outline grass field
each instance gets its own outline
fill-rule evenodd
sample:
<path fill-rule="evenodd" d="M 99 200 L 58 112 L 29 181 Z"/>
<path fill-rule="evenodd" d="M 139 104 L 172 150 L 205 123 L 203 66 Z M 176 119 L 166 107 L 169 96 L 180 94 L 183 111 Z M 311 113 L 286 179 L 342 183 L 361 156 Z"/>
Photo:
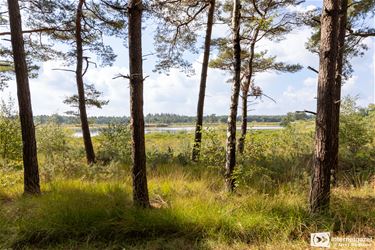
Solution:
<path fill-rule="evenodd" d="M 309 217 L 307 205 L 307 186 L 297 187 L 293 183 L 279 186 L 271 193 L 263 193 L 249 187 L 240 188 L 236 194 L 230 195 L 224 192 L 221 178 L 214 171 L 202 170 L 197 166 L 186 169 L 180 166 L 161 166 L 158 170 L 149 171 L 149 186 L 153 210 L 135 209 L 131 204 L 130 180 L 125 174 L 116 180 L 92 181 L 79 179 L 57 180 L 43 185 L 43 195 L 39 197 L 23 197 L 21 183 L 17 182 L 11 188 L 1 189 L 0 200 L 0 236 L 1 248 L 15 247 L 34 249 L 40 248 L 57 249 L 104 249 L 251 249 L 297 249 L 308 248 L 310 232 L 331 231 L 338 235 L 369 237 L 375 234 L 375 199 L 374 190 L 367 186 L 357 189 L 336 188 L 333 192 L 331 213 L 324 216 Z"/>
<path fill-rule="evenodd" d="M 333 236 L 350 237 L 373 237 L 375 233 L 375 200 L 374 183 L 355 174 L 340 176 L 340 184 L 332 190 L 331 209 L 327 214 L 312 216 L 308 213 L 309 168 L 311 162 L 313 122 L 297 123 L 283 130 L 267 131 L 253 131 L 249 133 L 244 155 L 239 157 L 236 171 L 237 187 L 235 194 L 225 193 L 222 172 L 224 157 L 225 130 L 219 129 L 205 130 L 201 159 L 197 164 L 189 161 L 194 133 L 154 133 L 146 135 L 149 190 L 152 209 L 137 209 L 132 206 L 128 140 L 129 130 L 115 130 L 115 137 L 107 137 L 103 134 L 93 139 L 98 155 L 111 153 L 115 156 L 109 163 L 86 166 L 80 138 L 73 138 L 55 131 L 67 129 L 53 126 L 43 130 L 45 138 L 39 137 L 42 186 L 42 196 L 28 197 L 22 195 L 22 169 L 13 166 L 0 168 L 0 249 L 309 249 L 310 233 L 329 231 Z M 351 179 L 358 181 L 359 185 L 352 185 Z M 61 146 L 49 143 L 61 141 Z M 373 249 L 373 245 L 360 249 Z M 112 151 L 119 148 L 124 150 L 120 152 Z M 344 159 L 345 165 L 351 162 Z"/>

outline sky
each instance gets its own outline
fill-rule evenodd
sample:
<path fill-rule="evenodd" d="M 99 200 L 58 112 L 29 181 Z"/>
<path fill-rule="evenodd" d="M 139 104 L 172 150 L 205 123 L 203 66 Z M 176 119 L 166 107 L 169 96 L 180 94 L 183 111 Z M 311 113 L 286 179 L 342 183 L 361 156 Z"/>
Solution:
<path fill-rule="evenodd" d="M 266 94 L 276 100 L 276 104 L 266 98 L 257 101 L 249 115 L 278 115 L 299 110 L 316 110 L 317 75 L 305 67 L 310 66 L 318 68 L 318 56 L 311 53 L 305 49 L 305 45 L 312 31 L 306 27 L 300 27 L 295 29 L 279 43 L 265 41 L 258 45 L 257 50 L 267 49 L 270 55 L 277 55 L 277 60 L 289 63 L 299 63 L 305 68 L 300 71 L 292 74 L 263 73 L 255 75 L 255 84 L 261 87 Z M 202 58 L 204 53 L 190 56 L 196 74 L 189 77 L 177 69 L 172 69 L 168 75 L 153 73 L 154 59 L 149 57 L 144 62 L 144 75 L 149 77 L 144 82 L 144 113 L 171 113 L 189 115 L 195 115 L 197 102 Z M 129 103 L 129 88 L 127 79 L 112 79 L 120 73 L 126 75 L 128 71 L 128 63 L 127 50 L 120 39 L 106 38 L 107 42 L 113 46 L 115 53 L 119 55 L 113 66 L 100 68 L 91 67 L 85 77 L 85 81 L 90 84 L 95 84 L 98 90 L 103 91 L 103 99 L 109 100 L 109 104 L 100 109 L 88 109 L 89 116 L 128 116 L 130 112 Z M 65 98 L 76 93 L 75 77 L 73 73 L 52 70 L 56 68 L 61 68 L 61 62 L 55 61 L 43 62 L 37 79 L 30 79 L 31 96 L 34 115 L 49 114 L 57 113 L 62 114 L 71 108 L 62 103 Z M 369 48 L 363 57 L 351 59 L 355 70 L 352 76 L 342 88 L 343 96 L 349 95 L 358 96 L 358 104 L 363 107 L 375 102 L 375 42 L 374 38 L 368 38 L 364 41 Z M 204 114 L 228 115 L 229 111 L 231 85 L 228 81 L 229 75 L 217 69 L 209 69 Z M 143 53 L 148 54 L 153 51 L 153 38 L 147 28 L 143 31 Z M 16 100 L 16 92 L 15 81 L 10 81 L 7 89 L 0 93 L 0 99 L 8 99 L 10 95 Z M 297 8 L 302 11 L 308 10 L 321 5 L 321 1 L 307 1 Z M 214 26 L 213 37 L 230 36 L 230 31 L 220 26 Z M 203 43 L 202 38 L 198 42 Z M 215 54 L 210 56 L 214 58 Z"/>

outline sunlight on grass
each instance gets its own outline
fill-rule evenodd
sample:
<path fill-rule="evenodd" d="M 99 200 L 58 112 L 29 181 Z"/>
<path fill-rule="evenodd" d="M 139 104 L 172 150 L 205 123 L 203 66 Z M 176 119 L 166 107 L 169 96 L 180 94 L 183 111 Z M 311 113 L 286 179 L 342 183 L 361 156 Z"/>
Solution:
<path fill-rule="evenodd" d="M 208 171 L 202 171 L 200 179 L 182 167 L 171 166 L 155 171 L 151 171 L 149 185 L 151 202 L 155 208 L 150 210 L 136 209 L 132 206 L 130 178 L 125 178 L 124 182 L 112 181 L 93 182 L 78 180 L 57 180 L 43 186 L 43 195 L 39 197 L 21 197 L 20 184 L 0 194 L 0 236 L 0 242 L 5 242 L 5 246 L 41 246 L 46 245 L 53 247 L 72 245 L 72 249 L 78 244 L 80 248 L 86 248 L 82 242 L 92 242 L 91 247 L 107 242 L 111 247 L 126 246 L 130 249 L 156 249 L 162 245 L 165 249 L 182 248 L 187 246 L 198 249 L 251 249 L 261 245 L 271 249 L 275 244 L 285 249 L 298 249 L 298 246 L 307 246 L 309 233 L 321 230 L 332 230 L 340 234 L 371 235 L 375 226 L 373 202 L 375 195 L 365 188 L 349 190 L 335 189 L 332 204 L 332 213 L 328 216 L 310 218 L 307 211 L 306 192 L 292 192 L 288 189 L 279 187 L 279 191 L 271 194 L 257 192 L 249 188 L 244 188 L 236 194 L 228 195 L 221 187 L 221 179 Z M 70 243 L 65 241 L 70 238 Z"/>

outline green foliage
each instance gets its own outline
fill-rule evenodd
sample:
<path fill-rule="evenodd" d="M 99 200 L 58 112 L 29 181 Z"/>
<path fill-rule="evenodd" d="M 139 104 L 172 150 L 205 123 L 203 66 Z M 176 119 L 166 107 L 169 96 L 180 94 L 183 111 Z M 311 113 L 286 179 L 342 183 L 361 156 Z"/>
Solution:
<path fill-rule="evenodd" d="M 353 1 L 349 0 L 348 2 L 349 6 L 347 16 L 347 27 L 343 63 L 343 74 L 344 80 L 350 78 L 353 72 L 351 61 L 352 57 L 362 57 L 369 48 L 368 47 L 364 40 L 367 36 L 357 34 L 371 34 L 368 36 L 374 36 L 375 28 L 368 25 L 372 22 L 375 6 L 375 2 L 371 0 Z M 303 22 L 312 28 L 314 32 L 312 34 L 309 40 L 306 44 L 306 48 L 314 53 L 318 53 L 320 41 L 320 23 L 319 21 L 321 13 L 321 8 L 318 8 L 301 14 Z"/>
<path fill-rule="evenodd" d="M 87 1 L 83 6 L 84 17 L 82 20 L 82 25 L 81 34 L 83 38 L 83 45 L 86 50 L 95 55 L 97 60 L 104 66 L 112 64 L 116 57 L 111 47 L 105 44 L 103 39 L 104 35 L 117 36 L 125 36 L 124 32 L 125 20 L 123 16 L 119 15 L 101 1 Z M 76 57 L 76 48 L 71 46 L 73 40 L 75 42 L 75 24 L 77 1 L 64 0 L 62 1 L 34 1 L 27 4 L 29 14 L 28 23 L 29 27 L 37 29 L 41 27 L 55 29 L 59 30 L 46 33 L 53 42 L 65 43 L 69 46 L 70 50 L 61 52 L 66 64 L 71 64 L 75 63 Z M 88 67 L 92 63 L 87 54 L 85 58 Z M 112 0 L 108 0 L 107 3 L 111 4 Z"/>
<path fill-rule="evenodd" d="M 99 136 L 94 138 L 94 143 L 104 155 L 109 155 L 108 162 L 102 161 L 89 167 L 85 165 L 84 155 L 79 138 L 74 138 L 59 125 L 51 121 L 47 125 L 37 125 L 37 135 L 42 176 L 44 180 L 43 195 L 38 197 L 22 197 L 22 171 L 10 168 L 0 168 L 0 248 L 50 248 L 65 249 L 69 248 L 86 249 L 105 248 L 148 249 L 153 247 L 157 249 L 203 249 L 243 249 L 267 246 L 271 249 L 297 249 L 308 248 L 309 233 L 317 231 L 330 231 L 336 234 L 372 235 L 375 226 L 374 205 L 375 198 L 364 168 L 357 168 L 361 164 L 373 164 L 374 136 L 370 133 L 366 144 L 356 148 L 356 180 L 362 180 L 359 188 L 341 187 L 341 183 L 346 184 L 347 179 L 341 174 L 338 188 L 333 189 L 330 214 L 311 217 L 308 213 L 307 200 L 309 185 L 309 174 L 312 156 L 314 123 L 310 121 L 295 121 L 284 129 L 269 131 L 250 131 L 246 139 L 244 154 L 238 158 L 235 176 L 237 187 L 235 194 L 228 195 L 224 188 L 222 173 L 225 157 L 225 129 L 220 126 L 203 130 L 202 157 L 198 163 L 189 162 L 193 133 L 158 133 L 146 134 L 149 187 L 150 198 L 153 209 L 137 209 L 131 205 L 131 173 L 128 165 L 131 153 L 130 132 L 126 125 L 111 125 L 103 130 Z M 344 101 L 342 105 L 344 111 L 341 119 L 351 118 L 342 125 L 352 129 L 374 131 L 375 117 L 372 107 L 362 110 Z M 365 141 L 355 141 L 354 133 L 342 138 L 342 144 L 354 146 Z M 341 147 L 340 152 L 340 163 L 348 165 L 350 155 L 346 156 L 347 147 Z M 49 168 L 48 161 L 55 163 Z M 361 118 L 359 127 L 357 118 Z M 342 173 L 349 174 L 343 168 Z"/>
<path fill-rule="evenodd" d="M 151 169 L 155 169 L 159 167 L 159 165 L 173 164 L 177 164 L 183 166 L 191 164 L 191 141 L 188 137 L 188 134 L 185 132 L 181 132 L 176 134 L 170 133 L 165 134 L 161 133 L 155 133 L 154 135 L 150 135 L 151 138 L 146 138 L 146 142 L 148 145 L 146 148 L 146 152 L 147 162 L 151 168 Z M 173 138 L 173 142 L 169 140 Z"/>
<path fill-rule="evenodd" d="M 273 194 L 264 194 L 245 188 L 236 195 L 227 195 L 221 182 L 221 177 L 211 174 L 205 169 L 200 168 L 198 174 L 191 169 L 174 166 L 169 166 L 154 172 L 149 181 L 151 203 L 155 209 L 138 209 L 132 206 L 131 197 L 131 180 L 129 176 L 120 181 L 96 182 L 77 180 L 73 181 L 61 180 L 45 185 L 44 196 L 32 197 L 18 196 L 20 190 L 12 193 L 0 191 L 0 248 L 48 248 L 66 249 L 72 246 L 79 249 L 123 248 L 130 249 L 152 249 L 150 243 L 155 244 L 155 249 L 175 249 L 176 245 L 182 249 L 237 249 L 252 248 L 256 249 L 269 245 L 269 249 L 294 249 L 308 248 L 309 234 L 314 231 L 330 231 L 335 234 L 372 235 L 375 222 L 373 202 L 375 198 L 370 188 L 354 189 L 335 189 L 332 196 L 332 211 L 329 215 L 309 216 L 306 204 L 307 189 L 299 190 L 288 189 L 282 186 L 275 186 Z M 179 244 L 174 239 L 182 239 Z"/>
<path fill-rule="evenodd" d="M 148 126 L 156 126 L 156 125 L 160 127 L 169 125 L 180 124 L 187 124 L 192 125 L 195 121 L 196 117 L 194 116 L 181 115 L 165 113 L 158 113 L 156 114 L 147 114 L 145 117 L 146 128 Z M 93 116 L 89 117 L 91 124 L 101 125 L 105 125 L 113 123 L 116 124 L 125 123 L 129 123 L 131 117 L 125 116 Z M 276 123 L 281 121 L 285 116 L 283 115 L 253 115 L 247 118 L 249 122 L 270 122 Z M 58 123 L 63 124 L 80 124 L 79 119 L 75 116 L 71 116 L 54 114 L 54 119 L 57 119 Z M 209 115 L 205 115 L 203 118 L 204 123 L 227 123 L 227 115 L 221 115 L 211 114 Z M 48 122 L 51 116 L 47 115 L 40 115 L 34 116 L 35 124 L 44 124 Z M 238 122 L 241 117 L 237 117 Z"/>
<path fill-rule="evenodd" d="M 202 138 L 201 151 L 200 156 L 199 163 L 206 167 L 211 167 L 216 169 L 220 171 L 223 167 L 225 162 L 225 148 L 223 142 L 224 138 L 217 129 L 208 128 L 202 130 Z"/>
<path fill-rule="evenodd" d="M 48 123 L 43 125 L 37 126 L 36 132 L 39 158 L 41 159 L 41 175 L 45 181 L 50 181 L 56 177 L 63 176 L 70 178 L 80 176 L 84 170 L 80 161 L 82 159 L 83 153 L 82 149 L 72 144 L 72 133 L 69 132 L 62 127 L 53 120 Z"/>
<path fill-rule="evenodd" d="M 99 143 L 99 148 L 97 157 L 99 161 L 104 162 L 102 163 L 107 163 L 111 161 L 117 161 L 123 163 L 131 163 L 131 133 L 128 125 L 122 124 L 109 124 L 107 128 L 100 129 L 100 134 L 98 139 Z"/>
<path fill-rule="evenodd" d="M 292 124 L 281 131 L 262 131 L 249 133 L 246 139 L 245 150 L 243 154 L 239 156 L 238 163 L 238 167 L 236 171 L 237 186 L 250 185 L 265 192 L 269 192 L 274 189 L 276 184 L 289 183 L 293 181 L 299 182 L 303 186 L 307 186 L 307 178 L 309 171 L 310 161 L 312 158 L 313 133 L 308 127 L 309 123 L 305 122 L 298 124 Z"/>
<path fill-rule="evenodd" d="M 280 126 L 284 126 L 284 127 L 288 126 L 293 122 L 299 120 L 307 120 L 312 118 L 313 117 L 308 115 L 304 112 L 288 112 L 286 116 L 283 117 L 280 123 Z"/>
<path fill-rule="evenodd" d="M 373 115 L 370 107 L 369 113 L 365 116 L 361 114 L 359 109 L 356 104 L 356 98 L 348 96 L 343 99 L 341 107 L 340 126 L 340 162 L 339 171 L 348 185 L 361 186 L 370 181 L 373 175 L 375 175 L 375 154 L 373 153 L 375 148 L 373 142 L 375 135 L 375 131 L 373 125 Z"/>
<path fill-rule="evenodd" d="M 66 131 L 58 124 L 52 121 L 47 124 L 38 126 L 37 129 L 38 151 L 45 156 L 47 162 L 51 162 L 53 164 L 56 157 L 62 156 L 64 159 L 67 155 L 67 154 L 71 147 L 68 141 L 71 134 Z"/>
<path fill-rule="evenodd" d="M 97 90 L 93 84 L 84 84 L 85 92 L 85 103 L 86 107 L 90 108 L 91 107 L 95 107 L 100 109 L 104 106 L 108 104 L 110 102 L 107 100 L 101 100 L 100 97 L 101 97 L 103 93 Z M 76 94 L 74 95 L 66 98 L 63 102 L 68 105 L 77 109 L 76 111 L 69 111 L 65 113 L 69 114 L 72 114 L 76 116 L 79 116 L 78 108 L 79 106 L 79 96 Z"/>
<path fill-rule="evenodd" d="M 1 102 L 0 109 L 0 159 L 2 160 L 0 164 L 5 166 L 18 168 L 22 168 L 22 141 L 20 123 L 19 119 L 15 110 L 14 109 L 14 100 L 10 98 L 6 103 L 3 99 Z"/>
<path fill-rule="evenodd" d="M 158 166 L 156 165 L 165 164 L 169 164 L 173 162 L 174 154 L 174 150 L 170 147 L 168 147 L 166 151 L 162 151 L 156 147 L 152 147 L 151 149 L 147 150 L 146 154 L 147 160 L 151 165 L 152 168 L 156 168 Z"/>
<path fill-rule="evenodd" d="M 154 71 L 159 73 L 166 72 L 168 73 L 171 68 L 178 68 L 188 74 L 193 74 L 194 72 L 191 62 L 185 59 L 184 55 L 188 53 L 198 53 L 196 46 L 199 31 L 201 31 L 203 20 L 206 16 L 207 3 L 203 1 L 197 1 L 192 4 L 191 2 L 178 0 L 179 1 L 171 2 L 161 0 L 150 1 L 149 7 L 149 11 L 153 18 L 153 20 L 156 24 L 156 29 L 154 37 L 154 45 L 157 59 Z"/>

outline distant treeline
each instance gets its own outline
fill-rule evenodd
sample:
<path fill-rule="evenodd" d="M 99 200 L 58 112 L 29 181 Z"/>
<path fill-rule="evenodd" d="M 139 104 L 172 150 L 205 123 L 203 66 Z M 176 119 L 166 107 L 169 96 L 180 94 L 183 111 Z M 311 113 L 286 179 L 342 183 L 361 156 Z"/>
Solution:
<path fill-rule="evenodd" d="M 185 123 L 194 123 L 196 118 L 195 116 L 178 115 L 176 114 L 161 113 L 159 114 L 149 114 L 145 116 L 145 124 L 162 124 Z M 248 121 L 251 122 L 255 121 L 258 122 L 278 122 L 300 120 L 307 120 L 313 117 L 304 113 L 297 112 L 295 113 L 289 113 L 286 115 L 254 115 L 248 117 Z M 55 122 L 59 124 L 80 124 L 79 117 L 73 116 L 61 115 L 56 114 L 52 115 L 43 115 L 35 116 L 34 119 L 36 124 L 43 124 L 47 123 L 51 121 Z M 113 116 L 94 116 L 88 118 L 91 124 L 104 124 L 117 123 L 115 124 L 124 123 L 128 123 L 130 120 L 130 118 L 126 116 L 119 117 Z M 204 116 L 204 122 L 209 123 L 227 123 L 227 115 L 218 115 L 212 114 L 210 115 Z M 240 120 L 239 116 L 236 120 Z"/>

